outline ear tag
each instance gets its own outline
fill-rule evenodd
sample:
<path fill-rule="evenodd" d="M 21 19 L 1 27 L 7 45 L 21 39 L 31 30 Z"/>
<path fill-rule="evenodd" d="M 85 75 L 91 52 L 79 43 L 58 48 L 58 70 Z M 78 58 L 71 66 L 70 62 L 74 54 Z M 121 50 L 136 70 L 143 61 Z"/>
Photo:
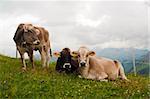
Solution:
<path fill-rule="evenodd" d="M 59 52 L 55 52 L 54 51 L 53 56 L 58 57 L 60 57 L 60 53 Z"/>
<path fill-rule="evenodd" d="M 71 55 L 73 57 L 77 57 L 77 53 L 72 52 Z"/>

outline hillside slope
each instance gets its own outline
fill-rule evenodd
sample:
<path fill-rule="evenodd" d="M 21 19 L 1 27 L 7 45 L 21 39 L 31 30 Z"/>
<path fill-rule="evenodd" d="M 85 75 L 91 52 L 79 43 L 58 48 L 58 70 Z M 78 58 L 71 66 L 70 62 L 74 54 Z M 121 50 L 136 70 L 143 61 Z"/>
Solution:
<path fill-rule="evenodd" d="M 148 99 L 150 94 L 148 86 L 148 77 L 139 75 L 135 77 L 131 74 L 127 76 L 131 81 L 132 82 L 126 82 L 119 80 L 115 81 L 103 82 L 81 79 L 74 75 L 58 74 L 60 73 L 55 72 L 54 67 L 55 67 L 55 63 L 50 64 L 50 70 L 42 70 L 40 62 L 36 61 L 35 63 L 36 67 L 36 71 L 32 71 L 30 62 L 27 64 L 28 68 L 27 72 L 22 72 L 21 69 L 21 63 L 19 59 L 16 59 L 0 55 L 0 98 L 17 98 L 21 99 L 30 98 L 46 98 L 48 99 L 53 98 L 51 99 L 57 98 L 55 99 L 64 98 L 72 98 L 76 99 L 81 98 L 79 99 L 87 98 L 91 99 L 96 98 L 100 99 L 101 98 L 111 98 L 115 99 L 116 98 L 141 98 Z"/>

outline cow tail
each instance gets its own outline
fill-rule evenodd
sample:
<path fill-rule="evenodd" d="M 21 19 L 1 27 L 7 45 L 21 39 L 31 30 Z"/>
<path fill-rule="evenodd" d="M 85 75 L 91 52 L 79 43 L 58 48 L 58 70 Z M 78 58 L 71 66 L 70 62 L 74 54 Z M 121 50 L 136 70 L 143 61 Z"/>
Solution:
<path fill-rule="evenodd" d="M 52 51 L 50 47 L 50 55 L 52 58 Z"/>
<path fill-rule="evenodd" d="M 122 65 L 119 61 L 115 60 L 114 59 L 114 63 L 115 63 L 117 68 L 119 68 L 118 75 L 121 76 L 121 79 L 126 80 L 128 81 L 127 77 L 125 75 L 124 69 Z"/>

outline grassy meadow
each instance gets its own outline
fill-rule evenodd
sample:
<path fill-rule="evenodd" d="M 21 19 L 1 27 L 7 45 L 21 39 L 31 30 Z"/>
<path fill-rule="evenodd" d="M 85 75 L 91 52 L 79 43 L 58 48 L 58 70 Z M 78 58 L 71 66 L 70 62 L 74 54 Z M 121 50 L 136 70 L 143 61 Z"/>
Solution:
<path fill-rule="evenodd" d="M 42 69 L 40 61 L 35 61 L 36 69 L 35 71 L 32 70 L 30 62 L 29 63 L 27 59 L 27 69 L 29 69 L 25 72 L 22 72 L 21 67 L 21 62 L 19 59 L 11 58 L 6 56 L 0 55 L 0 99 L 8 98 L 11 99 L 73 99 L 99 99 L 103 98 L 114 99 L 125 99 L 148 99 L 150 95 L 150 89 L 149 91 L 150 86 L 148 86 L 149 82 L 149 77 L 145 76 L 139 76 L 141 75 L 133 76 L 132 74 L 128 74 L 127 77 L 132 81 L 128 82 L 127 82 L 119 80 L 106 82 L 93 81 L 91 80 L 81 79 L 76 76 L 72 74 L 68 75 L 64 73 L 61 74 L 56 72 L 54 68 L 55 68 L 55 63 L 51 63 L 50 65 L 50 69 L 48 70 L 44 70 Z"/>

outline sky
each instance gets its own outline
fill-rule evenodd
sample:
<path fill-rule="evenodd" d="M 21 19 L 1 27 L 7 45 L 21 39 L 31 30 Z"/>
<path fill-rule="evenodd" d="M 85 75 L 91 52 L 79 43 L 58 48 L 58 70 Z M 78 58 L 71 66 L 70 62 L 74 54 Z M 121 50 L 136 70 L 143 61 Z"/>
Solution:
<path fill-rule="evenodd" d="M 81 46 L 86 46 L 91 49 L 97 50 L 105 48 L 133 48 L 146 49 L 150 49 L 149 40 L 150 42 L 149 35 L 148 31 L 149 31 L 148 25 L 150 22 L 148 19 L 150 15 L 149 8 L 150 4 L 149 0 L 76 0 L 49 0 L 51 1 L 44 0 L 40 1 L 30 0 L 32 1 L 26 0 L 11 0 L 7 1 L 1 0 L 0 3 L 0 53 L 11 56 L 15 56 L 15 49 L 16 51 L 14 40 L 13 42 L 13 37 L 19 24 L 22 23 L 31 23 L 37 26 L 41 26 L 48 30 L 50 35 L 50 40 L 52 47 L 52 51 L 59 51 L 65 47 L 69 47 L 73 50 L 77 50 Z"/>

